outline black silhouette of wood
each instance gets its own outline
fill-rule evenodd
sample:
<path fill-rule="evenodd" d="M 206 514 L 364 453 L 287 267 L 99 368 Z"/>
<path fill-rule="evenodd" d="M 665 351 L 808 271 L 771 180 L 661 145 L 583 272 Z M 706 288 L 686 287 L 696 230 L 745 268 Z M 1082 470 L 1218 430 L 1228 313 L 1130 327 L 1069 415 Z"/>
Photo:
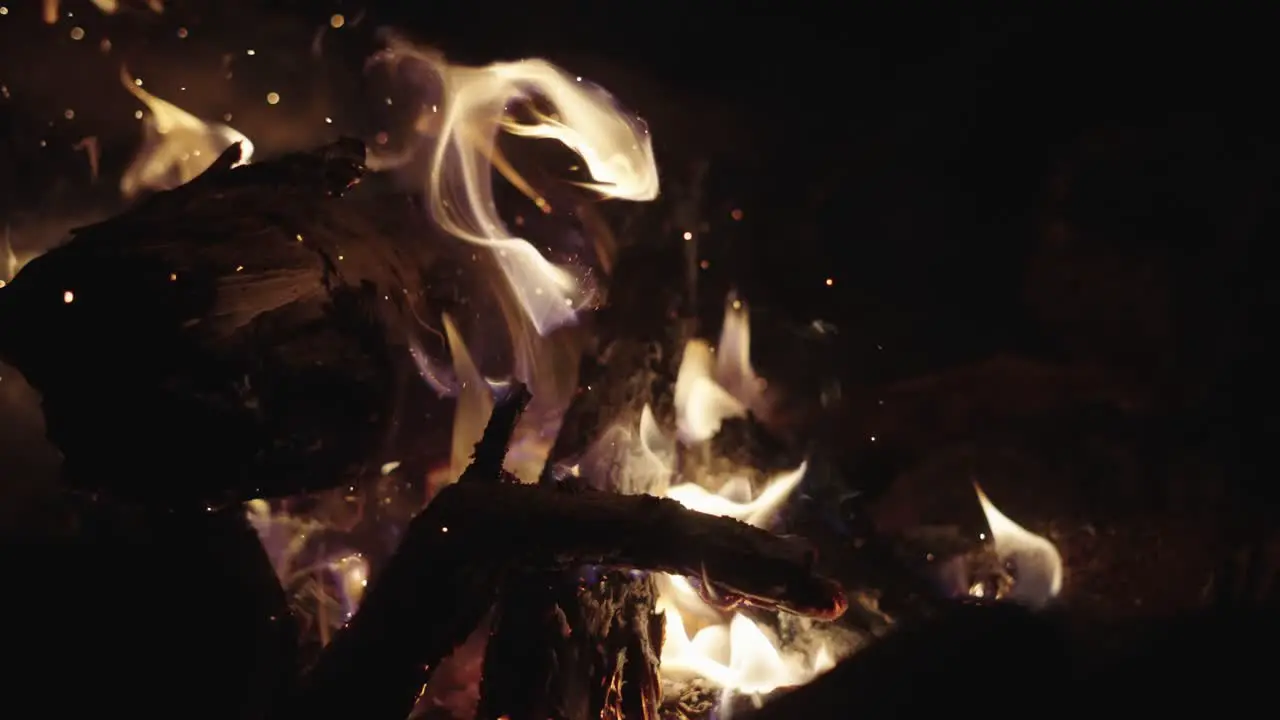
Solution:
<path fill-rule="evenodd" d="M 505 453 L 515 421 L 529 396 L 519 387 L 498 402 L 471 467 L 459 482 L 444 489 L 411 524 L 403 543 L 369 591 L 358 613 L 333 641 L 302 682 L 290 717 L 343 716 L 355 712 L 366 718 L 404 718 L 433 668 L 466 638 L 497 599 L 505 580 L 533 575 L 558 576 L 581 566 L 705 575 L 720 588 L 763 606 L 824 618 L 838 617 L 845 609 L 844 595 L 838 585 L 814 573 L 812 553 L 804 543 L 774 535 L 729 518 L 703 515 L 667 499 L 495 481 L 491 470 Z M 606 707 L 620 706 L 608 690 L 627 681 L 625 665 L 617 677 L 607 676 Z M 615 614 L 598 610 L 585 618 L 599 620 Z M 603 628 L 589 628 L 595 637 L 608 637 Z M 540 645 L 525 648 L 535 655 Z M 660 634 L 658 626 L 645 631 Z"/>
<path fill-rule="evenodd" d="M 421 277 L 432 261 L 428 243 L 399 241 L 386 225 L 387 208 L 349 196 L 364 171 L 364 146 L 345 139 L 322 149 L 232 169 L 240 149 L 234 146 L 193 182 L 146 198 L 120 216 L 76 231 L 67 243 L 30 262 L 0 294 L 0 356 L 18 368 L 41 394 L 50 438 L 64 454 L 64 475 L 78 486 L 154 503 L 204 505 L 259 496 L 275 496 L 356 483 L 390 461 L 406 462 L 415 445 L 394 442 L 398 403 L 414 386 L 408 348 L 426 299 Z"/>
<path fill-rule="evenodd" d="M 662 643 L 663 618 L 656 612 L 657 587 L 649 577 L 590 565 L 553 573 L 526 572 L 509 579 L 502 589 L 486 657 L 479 716 L 486 719 L 534 720 L 605 717 L 656 718 L 662 695 L 658 669 Z M 608 290 L 607 304 L 587 318 L 595 344 L 583 352 L 576 395 L 567 410 L 540 481 L 560 493 L 590 487 L 603 492 L 629 494 L 662 491 L 641 485 L 632 477 L 559 477 L 558 469 L 581 457 L 614 424 L 635 425 L 645 404 L 669 415 L 678 351 L 682 344 L 681 324 L 670 321 L 679 301 L 679 284 L 669 281 L 678 275 L 683 257 L 678 246 L 628 247 L 617 260 Z M 578 210 L 585 217 L 593 217 L 589 207 Z M 533 654 L 533 662 L 521 659 Z"/>

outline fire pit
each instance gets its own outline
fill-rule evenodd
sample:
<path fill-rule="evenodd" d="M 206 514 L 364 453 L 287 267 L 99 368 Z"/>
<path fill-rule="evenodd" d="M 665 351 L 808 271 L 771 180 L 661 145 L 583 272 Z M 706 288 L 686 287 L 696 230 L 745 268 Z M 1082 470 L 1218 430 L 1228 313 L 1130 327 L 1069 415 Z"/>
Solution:
<path fill-rule="evenodd" d="M 803 362 L 758 368 L 752 331 L 775 335 L 794 328 L 753 316 L 747 295 L 698 287 L 707 262 L 698 249 L 712 225 L 701 217 L 697 170 L 673 192 L 657 163 L 664 138 L 592 79 L 538 58 L 471 66 L 384 32 L 363 67 L 390 107 L 410 107 L 400 127 L 310 144 L 293 152 L 264 153 L 232 117 L 202 118 L 119 62 L 119 91 L 137 102 L 143 140 L 113 185 L 122 201 L 53 248 L 17 252 L 7 229 L 0 287 L 0 354 L 40 395 L 48 436 L 61 453 L 61 477 L 95 512 L 134 513 L 154 537 L 201 547 L 274 651 L 259 660 L 269 681 L 239 708 L 244 716 L 577 720 L 843 717 L 850 708 L 892 716 L 901 706 L 876 693 L 915 671 L 945 673 L 919 658 L 985 641 L 984 657 L 1027 691 L 1048 692 L 1046 676 L 1083 668 L 1076 645 L 1106 633 L 1078 631 L 1056 605 L 1073 580 L 1068 570 L 1080 538 L 1021 525 L 992 501 L 1002 497 L 976 462 L 945 470 L 954 493 L 935 487 L 927 469 L 898 477 L 897 494 L 854 491 L 840 434 L 884 445 L 876 428 L 842 422 L 830 387 L 806 395 Z M 889 428 L 915 423 L 945 437 L 947 418 L 911 416 L 912 398 L 938 385 L 1022 380 L 1064 395 L 1123 396 L 1094 377 L 1001 360 L 887 389 L 894 410 L 860 415 Z M 163 3 L 103 3 L 100 13 L 159 13 Z M 96 182 L 103 168 L 97 139 L 80 144 Z M 49 1 L 38 21 L 61 27 L 68 11 Z M 920 496 L 938 498 L 953 514 L 939 523 Z M 83 347 L 104 348 L 91 373 L 84 372 Z M 834 329 L 818 321 L 803 330 L 806 338 L 831 336 Z M 710 319 L 699 308 L 723 298 L 723 312 Z M 740 223 L 745 210 L 732 206 L 718 222 Z M 981 402 L 964 404 L 957 416 L 981 417 Z M 1033 672 L 1012 659 L 1020 654 L 1043 663 Z M 357 21 L 336 13 L 331 31 Z"/>

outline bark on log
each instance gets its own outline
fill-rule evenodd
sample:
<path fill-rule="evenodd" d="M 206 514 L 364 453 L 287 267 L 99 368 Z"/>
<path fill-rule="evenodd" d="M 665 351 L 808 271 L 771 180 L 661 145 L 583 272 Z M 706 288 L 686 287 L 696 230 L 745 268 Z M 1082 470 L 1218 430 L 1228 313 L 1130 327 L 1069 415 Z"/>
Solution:
<path fill-rule="evenodd" d="M 178 504 L 209 504 L 264 495 L 283 495 L 354 483 L 393 459 L 405 463 L 407 447 L 390 448 L 398 400 L 412 374 L 408 345 L 424 312 L 423 272 L 433 259 L 425 242 L 397 242 L 367 205 L 342 196 L 363 174 L 364 148 L 358 141 L 341 141 L 321 150 L 231 169 L 240 149 L 233 147 L 199 178 L 176 189 L 151 196 L 116 218 L 76 231 L 70 241 L 29 263 L 0 294 L 0 356 L 18 368 L 42 395 L 49 436 L 65 456 L 64 473 L 73 483 L 133 499 Z"/>
<path fill-rule="evenodd" d="M 479 718 L 521 720 L 601 717 L 656 718 L 661 692 L 657 668 L 661 651 L 663 620 L 655 611 L 656 587 L 649 577 L 577 566 L 567 572 L 547 573 L 527 572 L 508 579 L 500 595 L 495 626 L 486 656 Z M 587 487 L 626 494 L 663 491 L 632 474 L 621 477 L 587 468 L 585 477 L 558 478 L 555 469 L 582 457 L 611 427 L 620 426 L 635 431 L 643 406 L 653 406 L 660 415 L 670 413 L 681 325 L 670 321 L 678 303 L 677 285 L 667 281 L 677 273 L 682 257 L 678 247 L 633 247 L 618 258 L 606 305 L 591 317 L 596 345 L 585 350 L 580 367 L 577 393 L 568 409 L 542 475 L 542 483 L 550 488 Z M 608 229 L 587 207 L 579 207 L 579 215 L 596 220 L 597 231 Z M 531 647 L 546 655 L 538 662 L 523 660 Z"/>

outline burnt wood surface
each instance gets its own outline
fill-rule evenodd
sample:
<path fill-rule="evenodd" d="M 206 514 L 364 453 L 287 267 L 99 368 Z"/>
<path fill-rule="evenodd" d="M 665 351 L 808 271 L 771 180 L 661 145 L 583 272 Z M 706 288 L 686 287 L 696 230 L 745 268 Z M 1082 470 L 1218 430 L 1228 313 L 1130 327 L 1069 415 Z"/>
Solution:
<path fill-rule="evenodd" d="M 500 593 L 495 624 L 486 655 L 479 717 L 488 719 L 541 720 L 548 718 L 655 718 L 662 698 L 658 669 L 662 643 L 663 619 L 655 610 L 657 594 L 653 580 L 645 575 L 580 565 L 563 572 L 523 572 L 508 579 Z M 683 341 L 683 324 L 670 322 L 678 300 L 669 279 L 678 271 L 684 256 L 669 245 L 627 247 L 611 265 L 613 272 L 605 305 L 586 319 L 592 326 L 595 343 L 586 349 L 581 362 L 577 390 L 567 410 L 539 482 L 562 493 L 588 487 L 611 494 L 660 493 L 666 488 L 645 486 L 642 479 L 610 473 L 562 477 L 561 469 L 579 459 L 614 426 L 635 428 L 645 404 L 670 415 L 678 353 Z M 615 243 L 607 226 L 589 205 L 578 212 L 611 247 Z"/>
<path fill-rule="evenodd" d="M 0 294 L 0 356 L 17 367 L 41 395 L 49 437 L 64 455 L 63 475 L 74 485 L 150 503 L 202 505 L 354 484 L 391 460 L 405 462 L 413 447 L 394 443 L 398 404 L 414 387 L 408 349 L 425 296 L 424 277 L 433 257 L 428 243 L 401 242 L 381 224 L 381 207 L 351 199 L 349 191 L 364 173 L 364 146 L 345 139 L 319 150 L 232 169 L 240 148 L 232 147 L 195 181 L 148 197 L 117 217 L 76 231 L 67 243 L 30 262 Z"/>
<path fill-rule="evenodd" d="M 1226 712 L 1241 711 L 1269 701 L 1271 687 L 1254 680 L 1254 657 L 1275 642 L 1280 627 L 1274 614 L 1239 612 L 1113 622 L 1068 610 L 1036 613 L 1011 604 L 953 605 L 928 622 L 906 625 L 847 659 L 807 685 L 774 695 L 762 708 L 734 716 L 754 720 L 791 720 L 795 718 L 989 717 L 993 707 L 1023 708 L 1039 717 L 1078 718 L 1106 707 L 1140 707 L 1149 712 L 1174 714 L 1191 703 L 1211 705 Z"/>
<path fill-rule="evenodd" d="M 555 574 L 585 565 L 706 576 L 722 588 L 760 605 L 821 618 L 837 618 L 845 609 L 844 594 L 837 584 L 813 572 L 813 554 L 805 543 L 777 536 L 726 517 L 714 517 L 688 510 L 674 501 L 653 497 L 520 484 L 491 471 L 505 451 L 514 422 L 529 396 L 519 387 L 498 403 L 469 470 L 459 482 L 444 489 L 412 523 L 400 548 L 370 589 L 354 619 L 338 634 L 303 682 L 291 717 L 340 716 L 356 713 L 369 718 L 404 718 L 433 668 L 466 638 L 492 606 L 505 579 L 535 573 Z M 620 689 L 627 678 L 625 665 L 619 664 L 617 678 L 609 677 Z M 583 618 L 588 622 L 617 614 L 598 612 Z M 607 637 L 605 628 L 592 628 L 591 637 Z"/>

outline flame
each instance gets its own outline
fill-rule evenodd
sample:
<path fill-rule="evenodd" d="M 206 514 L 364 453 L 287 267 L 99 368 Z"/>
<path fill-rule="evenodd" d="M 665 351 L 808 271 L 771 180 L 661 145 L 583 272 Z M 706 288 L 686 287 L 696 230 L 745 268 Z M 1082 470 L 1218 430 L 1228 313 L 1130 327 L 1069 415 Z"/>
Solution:
<path fill-rule="evenodd" d="M 142 191 L 171 189 L 192 180 L 211 165 L 224 150 L 236 143 L 240 143 L 241 157 L 237 165 L 247 164 L 252 158 L 254 146 L 243 134 L 225 125 L 205 122 L 178 107 L 143 90 L 140 83 L 122 67 L 121 80 L 127 90 L 144 103 L 149 111 L 145 118 L 145 132 L 143 144 L 121 180 L 121 193 L 132 198 Z"/>
<path fill-rule="evenodd" d="M 1058 549 L 1047 539 L 1023 528 L 999 510 L 975 481 L 974 487 L 991 532 L 997 558 L 1014 574 L 1014 584 L 1005 597 L 1010 600 L 1038 608 L 1045 605 L 1059 594 L 1063 585 L 1064 565 Z"/>
<path fill-rule="evenodd" d="M 452 319 L 446 314 L 443 318 L 446 336 L 453 359 L 453 365 L 457 380 L 457 393 L 458 399 L 454 418 L 450 466 L 444 482 L 451 483 L 458 479 L 469 463 L 475 445 L 482 436 L 494 405 L 493 392 L 472 359 Z"/>
<path fill-rule="evenodd" d="M 784 651 L 766 631 L 745 615 L 735 612 L 726 624 L 719 611 L 706 602 L 701 595 L 687 579 L 668 575 L 661 578 L 658 608 L 664 612 L 666 631 L 661 661 L 664 674 L 673 677 L 701 677 L 722 688 L 726 693 L 763 694 L 779 688 L 806 683 L 834 665 L 834 658 L 826 644 L 820 645 L 810 660 L 804 653 Z M 798 468 L 772 479 L 756 498 L 733 499 L 733 495 L 749 494 L 749 486 L 744 479 L 730 480 L 715 494 L 692 482 L 673 486 L 666 495 L 693 510 L 710 514 L 727 515 L 758 526 L 765 524 L 802 480 L 807 469 L 807 462 Z M 691 634 L 689 626 L 696 620 L 702 626 Z"/>
<path fill-rule="evenodd" d="M 579 463 L 590 480 L 615 491 L 662 494 L 697 512 L 727 516 L 761 527 L 766 526 L 806 476 L 807 462 L 767 480 L 756 494 L 746 471 L 724 477 L 702 477 L 673 485 L 680 445 L 694 445 L 713 437 L 725 417 L 741 416 L 761 404 L 765 382 L 756 375 L 749 358 L 750 330 L 746 303 L 731 295 L 727 301 L 718 354 L 703 340 L 688 341 L 675 387 L 676 433 L 667 438 L 648 404 L 643 407 L 638 424 L 618 424 L 604 432 Z M 834 665 L 832 650 L 821 642 L 811 653 L 790 649 L 747 616 L 715 607 L 714 590 L 703 581 L 699 590 L 688 578 L 663 574 L 657 577 L 660 594 L 657 608 L 663 612 L 666 629 L 661 661 L 664 677 L 677 679 L 698 677 L 717 685 L 725 694 L 740 693 L 754 696 L 783 687 L 803 684 Z M 716 492 L 709 491 L 706 486 L 719 486 Z"/>
<path fill-rule="evenodd" d="M 316 619 L 322 642 L 327 643 L 330 633 L 345 624 L 356 612 L 368 583 L 370 566 L 361 554 L 342 549 L 321 554 L 317 560 L 306 561 L 311 537 L 330 526 L 315 518 L 301 517 L 273 509 L 268 500 L 256 499 L 245 503 L 246 517 L 257 533 L 283 587 L 292 594 L 304 594 L 316 609 Z"/>
<path fill-rule="evenodd" d="M 443 92 L 437 121 L 421 124 L 424 129 L 433 128 L 437 136 L 426 181 L 426 196 L 431 215 L 441 228 L 457 238 L 490 249 L 522 311 L 540 336 L 573 322 L 584 297 L 577 281 L 568 271 L 551 263 L 528 241 L 511 233 L 497 213 L 492 183 L 495 165 L 527 193 L 533 192 L 497 154 L 496 143 L 501 130 L 516 136 L 556 140 L 579 155 L 595 182 L 581 184 L 607 198 L 647 201 L 657 197 L 659 181 L 650 138 L 643 121 L 622 111 L 606 91 L 570 75 L 545 60 L 533 59 L 474 67 L 450 64 L 440 55 L 394 39 L 376 61 L 395 64 L 406 62 L 438 78 Z M 546 100 L 555 110 L 551 115 L 531 107 L 535 99 Z M 518 103 L 529 120 L 516 120 L 508 110 Z M 545 210 L 546 202 L 535 195 L 535 202 Z"/>
<path fill-rule="evenodd" d="M 450 64 L 440 55 L 394 39 L 372 62 L 408 70 L 410 77 L 437 79 L 442 94 L 436 104 L 423 103 L 416 132 L 432 136 L 425 175 L 421 178 L 429 211 L 436 224 L 453 236 L 491 251 L 479 267 L 490 262 L 505 280 L 494 292 L 510 342 L 512 365 L 509 375 L 529 386 L 535 399 L 521 420 L 506 467 L 524 481 L 533 481 L 542 468 L 564 411 L 576 388 L 583 336 L 572 332 L 577 312 L 590 298 L 570 269 L 553 265 L 527 240 L 512 234 L 497 212 L 492 175 L 496 169 L 547 213 L 551 209 L 535 188 L 512 167 L 497 148 L 499 134 L 555 140 L 580 156 L 593 181 L 579 184 L 607 198 L 649 201 L 658 195 L 658 175 L 648 131 L 641 120 L 620 109 L 609 93 L 540 59 L 472 67 Z M 425 380 L 442 393 L 458 393 L 451 466 L 434 480 L 457 478 L 492 408 L 492 393 L 500 390 L 500 383 L 484 379 L 469 358 L 468 378 L 455 366 L 453 382 L 419 351 L 415 355 Z M 392 156 L 373 153 L 369 165 L 383 170 L 406 165 L 413 153 Z M 455 328 L 447 339 L 452 353 L 465 348 L 464 337 Z M 542 112 L 532 104 L 545 101 L 554 112 Z"/>
<path fill-rule="evenodd" d="M 715 493 L 695 481 L 671 485 L 678 454 L 675 444 L 692 445 L 713 437 L 726 417 L 739 417 L 761 404 L 765 384 L 751 366 L 749 314 L 745 303 L 732 295 L 728 298 L 717 353 L 705 340 L 690 340 L 686 345 L 675 389 L 676 441 L 665 436 L 648 405 L 643 407 L 637 429 L 616 426 L 604 434 L 584 459 L 590 476 L 617 490 L 661 493 L 695 511 L 732 517 L 757 526 L 765 526 L 802 481 L 808 469 L 807 463 L 769 479 L 758 494 L 753 494 L 751 481 L 744 475 L 732 475 L 720 483 Z M 803 684 L 835 664 L 830 648 L 822 643 L 812 655 L 787 649 L 746 615 L 726 612 L 708 601 L 713 591 L 704 584 L 700 592 L 683 576 L 660 575 L 658 609 L 663 612 L 666 628 L 661 662 L 664 678 L 700 677 L 718 686 L 725 694 L 740 693 L 756 696 L 782 687 Z M 711 485 L 721 478 L 699 478 Z"/>
<path fill-rule="evenodd" d="M 0 261 L 3 261 L 3 265 L 0 269 L 0 287 L 4 287 L 7 283 L 12 281 L 25 262 L 17 256 L 13 249 L 10 236 L 11 232 L 10 228 L 6 224 L 3 242 L 3 252 Z"/>
<path fill-rule="evenodd" d="M 666 637 L 661 660 L 664 673 L 673 676 L 699 676 L 730 693 L 761 695 L 781 687 L 803 684 L 835 664 L 825 643 L 809 660 L 804 653 L 785 651 L 766 631 L 745 615 L 734 613 L 726 623 L 721 612 L 704 600 L 708 587 L 700 595 L 685 578 L 667 576 L 660 581 L 659 609 L 665 611 Z M 756 375 L 750 360 L 750 328 L 747 304 L 731 294 L 726 303 L 725 316 L 716 352 L 702 339 L 687 342 L 675 386 L 676 437 L 685 446 L 713 438 L 726 418 L 741 417 L 762 404 L 764 381 Z M 807 462 L 797 468 L 770 479 L 754 498 L 750 481 L 741 475 L 728 478 L 714 494 L 698 483 L 686 482 L 668 488 L 666 495 L 694 511 L 733 517 L 756 526 L 765 526 L 805 477 Z M 645 431 L 642 415 L 642 438 L 652 435 L 653 429 Z M 696 620 L 701 626 L 690 634 L 691 626 Z"/>
<path fill-rule="evenodd" d="M 675 403 L 677 410 L 677 434 L 682 443 L 691 444 L 707 440 L 714 436 L 725 419 L 745 416 L 748 412 L 761 409 L 765 384 L 755 373 L 750 360 L 750 336 L 749 313 L 746 303 L 732 294 L 727 299 L 724 319 L 718 345 L 718 353 L 705 341 L 696 339 L 686 343 L 675 387 Z"/>
<path fill-rule="evenodd" d="M 782 504 L 799 485 L 807 470 L 807 463 L 802 463 L 798 468 L 773 478 L 755 499 L 738 500 L 733 498 L 750 497 L 750 482 L 744 477 L 733 477 L 724 484 L 718 493 L 712 493 L 696 483 L 685 483 L 671 487 L 666 496 L 675 500 L 690 509 L 708 514 L 731 517 L 760 527 L 771 518 Z"/>

